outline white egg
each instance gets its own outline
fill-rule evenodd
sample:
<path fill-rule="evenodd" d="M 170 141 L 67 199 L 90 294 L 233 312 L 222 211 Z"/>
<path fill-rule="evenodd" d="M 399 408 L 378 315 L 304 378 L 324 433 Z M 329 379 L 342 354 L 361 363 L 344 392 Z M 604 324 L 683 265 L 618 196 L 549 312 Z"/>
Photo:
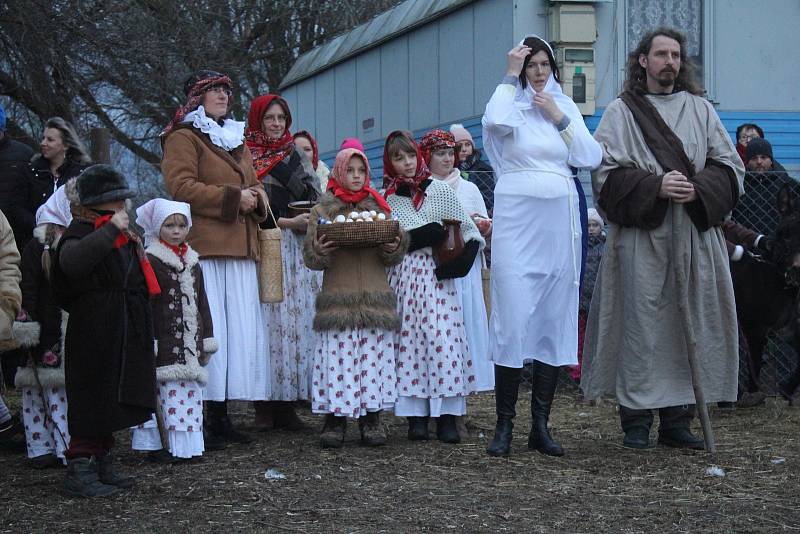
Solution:
<path fill-rule="evenodd" d="M 359 214 L 359 213 L 354 211 L 349 213 L 348 218 L 354 219 L 358 218 Z"/>
<path fill-rule="evenodd" d="M 363 211 L 359 213 L 360 217 L 365 219 L 370 216 L 370 212 L 368 211 Z"/>
<path fill-rule="evenodd" d="M 339 215 L 335 218 L 335 222 L 342 223 L 340 222 L 345 222 L 346 218 L 344 215 Z"/>
<path fill-rule="evenodd" d="M 381 221 L 386 220 L 386 216 L 384 213 L 380 213 L 378 214 L 377 215 L 377 219 Z"/>
<path fill-rule="evenodd" d="M 348 223 L 353 222 L 353 219 L 349 218 L 348 218 L 344 221 Z"/>
<path fill-rule="evenodd" d="M 371 211 L 369 212 L 372 217 L 376 217 L 377 216 L 377 212 L 373 210 L 369 210 Z"/>

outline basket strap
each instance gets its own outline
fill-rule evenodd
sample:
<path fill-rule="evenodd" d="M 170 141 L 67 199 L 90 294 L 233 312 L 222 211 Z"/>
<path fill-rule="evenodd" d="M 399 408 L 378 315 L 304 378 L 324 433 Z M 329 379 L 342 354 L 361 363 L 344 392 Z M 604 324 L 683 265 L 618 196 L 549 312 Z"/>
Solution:
<path fill-rule="evenodd" d="M 269 200 L 267 199 L 266 205 L 268 212 L 269 216 L 271 217 L 273 222 L 275 226 L 275 228 L 279 228 L 277 224 L 276 218 L 275 218 L 270 206 Z"/>

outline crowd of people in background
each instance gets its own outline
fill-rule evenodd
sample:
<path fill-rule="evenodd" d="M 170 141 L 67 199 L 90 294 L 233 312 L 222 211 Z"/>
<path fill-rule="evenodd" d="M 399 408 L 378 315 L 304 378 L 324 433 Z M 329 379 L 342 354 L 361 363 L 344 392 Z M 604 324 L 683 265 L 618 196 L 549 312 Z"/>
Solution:
<path fill-rule="evenodd" d="M 471 394 L 495 391 L 497 426 L 487 454 L 508 456 L 523 365 L 532 362 L 532 423 L 527 447 L 548 455 L 565 454 L 547 426 L 561 370 L 565 368 L 590 400 L 607 393 L 618 397 L 626 447 L 647 448 L 654 409 L 661 413 L 660 444 L 701 449 L 704 442 L 689 431 L 695 402 L 685 363 L 687 324 L 704 321 L 697 343 L 714 349 L 701 354 L 708 402 L 736 401 L 738 354 L 735 309 L 728 265 L 756 253 L 768 259 L 780 216 L 773 200 L 786 183 L 796 189 L 757 124 L 739 126 L 735 146 L 681 64 L 686 64 L 685 41 L 680 33 L 663 28 L 646 37 L 632 57 L 624 94 L 610 105 L 593 137 L 574 102 L 562 92 L 554 51 L 546 41 L 531 34 L 508 53 L 506 74 L 488 102 L 482 122 L 485 159 L 463 124 L 428 131 L 419 142 L 407 130 L 392 131 L 384 140 L 382 185 L 375 190 L 365 149 L 357 138 L 344 139 L 331 168 L 322 160 L 312 132 L 294 129 L 288 102 L 274 93 L 253 99 L 246 124 L 229 117 L 234 84 L 224 73 L 201 69 L 184 84 L 185 101 L 161 134 L 163 180 L 170 199 L 152 199 L 136 209 L 137 233 L 127 215 L 133 193 L 125 177 L 109 165 L 93 164 L 74 127 L 57 116 L 46 121 L 39 152 L 3 135 L 5 120 L 0 107 L 0 222 L 1 348 L 22 364 L 14 377 L 22 399 L 22 422 L 0 401 L 0 442 L 22 432 L 32 467 L 68 466 L 64 491 L 77 496 L 104 496 L 134 484 L 114 466 L 114 431 L 130 429 L 132 447 L 154 462 L 193 463 L 207 451 L 252 441 L 229 417 L 227 401 L 252 401 L 256 428 L 301 431 L 306 427 L 296 410 L 307 405 L 322 418 L 320 446 L 342 448 L 349 419 L 356 420 L 363 445 L 386 445 L 383 411 L 407 418 L 409 441 L 428 441 L 431 419 L 439 442 L 458 443 L 465 437 L 459 427 Z M 319 231 L 326 223 L 351 220 L 353 213 L 369 220 L 398 221 L 394 238 L 355 249 L 338 246 Z M 273 303 L 260 300 L 261 236 L 268 231 L 279 233 L 282 298 Z M 675 250 L 687 256 L 699 280 L 669 271 Z M 592 169 L 596 208 L 589 208 L 576 169 Z M 660 302 L 664 297 L 686 300 L 688 319 Z M 439 247 L 453 235 L 462 244 L 445 260 Z M 698 138 L 687 153 L 675 148 L 674 139 Z M 483 275 L 491 264 L 491 286 L 487 295 Z"/>

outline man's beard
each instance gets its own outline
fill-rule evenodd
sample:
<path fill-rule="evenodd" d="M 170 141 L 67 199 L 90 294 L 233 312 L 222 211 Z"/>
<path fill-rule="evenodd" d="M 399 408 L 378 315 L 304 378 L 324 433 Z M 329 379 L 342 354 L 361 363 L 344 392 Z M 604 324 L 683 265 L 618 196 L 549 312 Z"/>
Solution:
<path fill-rule="evenodd" d="M 661 71 L 656 79 L 659 85 L 663 87 L 668 87 L 673 86 L 675 82 L 677 77 L 677 73 L 673 70 L 668 68 Z M 672 76 L 665 76 L 670 75 Z"/>

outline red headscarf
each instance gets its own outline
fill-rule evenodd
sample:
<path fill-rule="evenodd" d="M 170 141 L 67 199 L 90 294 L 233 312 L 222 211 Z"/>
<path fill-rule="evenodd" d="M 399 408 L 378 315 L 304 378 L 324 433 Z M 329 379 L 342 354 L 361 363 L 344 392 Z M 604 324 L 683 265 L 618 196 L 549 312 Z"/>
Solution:
<path fill-rule="evenodd" d="M 418 212 L 424 201 L 425 193 L 420 186 L 421 182 L 430 177 L 431 174 L 426 165 L 420 150 L 413 138 L 407 133 L 401 130 L 397 130 L 388 134 L 384 149 L 383 161 L 384 165 L 384 181 L 385 197 L 395 193 L 400 186 L 405 185 L 409 186 L 411 192 L 413 205 Z M 401 135 L 409 139 L 416 152 L 417 163 L 414 177 L 407 177 L 396 172 L 389 156 L 387 148 L 391 139 Z"/>
<path fill-rule="evenodd" d="M 432 153 L 436 150 L 444 148 L 453 148 L 455 157 L 454 166 L 458 166 L 458 151 L 454 150 L 456 146 L 454 134 L 440 129 L 434 129 L 425 134 L 421 140 L 419 146 L 420 150 L 427 165 L 430 165 Z"/>
<path fill-rule="evenodd" d="M 316 141 L 312 135 L 306 130 L 301 130 L 296 132 L 293 137 L 295 140 L 299 137 L 303 137 L 309 140 L 312 147 L 312 164 L 314 169 L 316 170 L 318 166 L 319 162 L 319 157 L 318 146 Z"/>
<path fill-rule="evenodd" d="M 348 148 L 338 152 L 328 184 L 327 190 L 331 192 L 334 196 L 345 202 L 355 204 L 363 201 L 366 197 L 371 195 L 386 214 L 391 213 L 391 208 L 383 197 L 374 189 L 370 185 L 370 178 L 369 163 L 364 153 L 354 148 Z M 364 187 L 360 190 L 355 192 L 347 189 L 343 187 L 340 180 L 346 176 L 348 164 L 353 156 L 360 157 L 365 164 L 367 180 Z"/>
<path fill-rule="evenodd" d="M 259 180 L 270 171 L 274 166 L 290 154 L 294 148 L 294 140 L 290 132 L 292 120 L 288 105 L 282 97 L 274 94 L 266 94 L 258 97 L 251 102 L 250 110 L 248 116 L 248 126 L 245 132 L 245 140 L 252 154 L 254 167 Z M 281 102 L 287 113 L 285 130 L 280 138 L 274 139 L 267 136 L 262 129 L 262 120 L 265 113 L 270 106 L 275 101 Z"/>
<path fill-rule="evenodd" d="M 186 102 L 183 106 L 179 107 L 170 123 L 165 127 L 160 136 L 164 137 L 177 125 L 182 122 L 186 115 L 199 107 L 202 101 L 203 95 L 206 91 L 212 87 L 222 85 L 232 88 L 232 82 L 230 78 L 224 74 L 220 76 L 214 76 L 202 79 L 196 82 L 189 91 Z M 229 100 L 229 108 L 230 106 L 230 98 Z"/>

